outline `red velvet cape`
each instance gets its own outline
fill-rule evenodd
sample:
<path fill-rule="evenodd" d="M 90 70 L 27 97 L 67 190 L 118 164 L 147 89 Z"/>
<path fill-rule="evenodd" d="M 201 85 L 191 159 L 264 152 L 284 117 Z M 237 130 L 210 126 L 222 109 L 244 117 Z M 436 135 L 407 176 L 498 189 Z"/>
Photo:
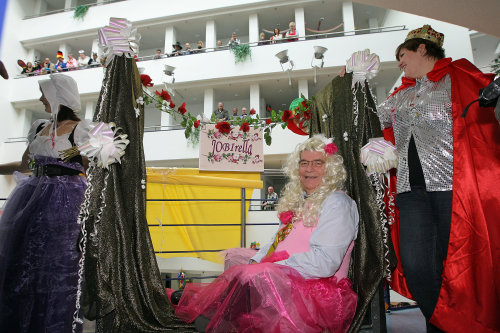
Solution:
<path fill-rule="evenodd" d="M 431 72 L 426 76 L 435 82 L 448 73 L 451 79 L 452 110 L 453 118 L 453 192 L 451 226 L 447 258 L 444 263 L 443 280 L 438 301 L 431 320 L 433 324 L 447 332 L 500 332 L 500 127 L 494 116 L 493 108 L 479 108 L 477 101 L 470 109 L 466 117 L 460 117 L 467 104 L 478 98 L 478 91 L 489 84 L 494 78 L 494 74 L 484 74 L 468 61 L 463 59 L 452 62 L 450 58 L 438 60 Z M 399 253 L 399 221 L 396 210 L 395 222 L 391 229 L 391 234 L 398 259 L 398 264 L 393 274 L 391 285 L 394 290 L 411 298 L 404 276 Z M 414 85 L 416 81 L 404 78 L 403 83 L 394 93 Z M 390 190 L 395 197 L 396 191 L 395 171 L 391 170 Z M 384 137 L 394 143 L 392 128 L 384 130 Z"/>

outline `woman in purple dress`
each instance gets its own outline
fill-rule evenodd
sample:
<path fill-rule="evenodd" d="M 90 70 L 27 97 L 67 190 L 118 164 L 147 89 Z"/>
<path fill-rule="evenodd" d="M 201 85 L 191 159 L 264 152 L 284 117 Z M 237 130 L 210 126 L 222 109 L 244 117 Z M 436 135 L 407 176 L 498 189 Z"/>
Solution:
<path fill-rule="evenodd" d="M 71 77 L 61 74 L 54 74 L 49 79 L 39 81 L 42 96 L 39 100 L 45 105 L 45 111 L 52 115 L 51 120 L 38 120 L 34 122 L 28 135 L 29 145 L 20 162 L 0 165 L 0 175 L 14 174 L 18 183 L 8 200 L 0 221 L 0 325 L 2 332 L 71 332 L 75 308 L 78 277 L 78 263 L 80 256 L 77 243 L 80 230 L 77 220 L 80 206 L 86 184 L 83 158 L 79 155 L 67 161 L 62 161 L 59 157 L 60 151 L 74 147 L 86 140 L 88 130 L 75 113 L 80 110 L 80 99 L 76 82 Z M 19 172 L 28 172 L 30 168 L 34 173 L 29 177 Z M 82 326 L 78 324 L 74 331 L 80 331 Z"/>

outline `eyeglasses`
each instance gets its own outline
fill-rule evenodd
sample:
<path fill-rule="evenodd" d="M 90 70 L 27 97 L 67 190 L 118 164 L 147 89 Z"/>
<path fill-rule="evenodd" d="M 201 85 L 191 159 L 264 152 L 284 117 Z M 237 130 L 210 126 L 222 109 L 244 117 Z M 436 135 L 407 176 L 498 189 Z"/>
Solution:
<path fill-rule="evenodd" d="M 313 167 L 314 168 L 318 168 L 322 167 L 325 163 L 325 161 L 321 160 L 315 160 L 309 161 L 305 160 L 301 160 L 300 162 L 299 160 L 299 167 L 302 168 L 306 168 L 309 166 Z"/>

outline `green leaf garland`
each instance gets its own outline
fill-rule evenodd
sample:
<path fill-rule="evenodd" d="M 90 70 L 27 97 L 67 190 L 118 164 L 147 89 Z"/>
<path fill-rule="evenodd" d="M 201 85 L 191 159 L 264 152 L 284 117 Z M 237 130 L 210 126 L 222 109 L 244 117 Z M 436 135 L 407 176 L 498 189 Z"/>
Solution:
<path fill-rule="evenodd" d="M 75 8 L 73 18 L 83 20 L 87 13 L 90 6 L 91 5 L 80 5 Z"/>
<path fill-rule="evenodd" d="M 235 45 L 230 48 L 231 52 L 233 52 L 233 53 L 235 57 L 235 63 L 243 62 L 248 58 L 246 57 L 251 57 L 251 49 L 249 45 L 247 44 L 238 44 L 240 45 Z"/>

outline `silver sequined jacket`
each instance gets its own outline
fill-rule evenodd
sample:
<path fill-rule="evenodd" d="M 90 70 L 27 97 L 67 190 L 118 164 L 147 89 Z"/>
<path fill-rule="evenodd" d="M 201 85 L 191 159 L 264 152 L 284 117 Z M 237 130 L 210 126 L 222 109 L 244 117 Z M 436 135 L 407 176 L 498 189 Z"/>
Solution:
<path fill-rule="evenodd" d="M 393 126 L 399 161 L 397 172 L 397 193 L 410 192 L 408 163 L 407 158 L 410 139 L 413 134 L 419 158 L 422 166 L 427 191 L 447 191 L 452 190 L 453 156 L 451 87 L 451 86 L 450 78 L 448 74 L 435 83 L 425 76 L 421 79 L 416 81 L 416 85 L 398 92 L 390 97 L 378 107 L 378 115 L 383 129 Z"/>

